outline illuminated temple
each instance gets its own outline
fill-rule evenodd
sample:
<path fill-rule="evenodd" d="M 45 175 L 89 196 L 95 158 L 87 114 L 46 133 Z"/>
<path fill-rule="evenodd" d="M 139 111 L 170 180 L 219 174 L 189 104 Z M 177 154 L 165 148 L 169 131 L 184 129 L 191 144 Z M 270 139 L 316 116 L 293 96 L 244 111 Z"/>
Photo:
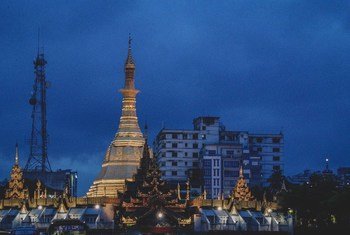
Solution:
<path fill-rule="evenodd" d="M 283 211 L 278 201 L 278 195 L 271 201 L 267 200 L 265 196 L 262 200 L 254 196 L 247 183 L 241 166 L 238 179 L 230 194 L 216 199 L 207 199 L 207 190 L 198 191 L 192 187 L 189 178 L 185 186 L 178 183 L 177 187 L 162 179 L 162 175 L 157 161 L 148 145 L 146 131 L 145 136 L 141 133 L 136 112 L 136 96 L 138 91 L 135 87 L 134 80 L 135 64 L 131 53 L 130 38 L 127 58 L 125 64 L 125 86 L 119 91 L 123 94 L 122 109 L 118 131 L 106 152 L 101 170 L 87 193 L 85 197 L 75 197 L 66 190 L 61 194 L 47 190 L 46 186 L 37 180 L 36 190 L 28 190 L 28 182 L 24 182 L 18 159 L 18 150 L 16 146 L 15 162 L 11 172 L 11 177 L 6 187 L 3 198 L 0 198 L 0 230 L 10 231 L 15 228 L 28 227 L 34 227 L 37 231 L 46 232 L 54 222 L 80 221 L 88 228 L 90 234 L 138 234 L 142 233 L 151 234 L 190 234 L 194 232 L 200 234 L 234 232 L 248 234 L 253 234 L 257 232 L 283 234 L 293 234 L 293 218 L 290 212 Z"/>
<path fill-rule="evenodd" d="M 125 64 L 125 83 L 124 88 L 119 91 L 123 94 L 122 109 L 122 114 L 120 118 L 119 127 L 114 139 L 108 148 L 102 165 L 102 169 L 90 188 L 87 194 L 88 197 L 99 197 L 101 196 L 116 197 L 118 192 L 123 192 L 125 189 L 125 180 L 131 179 L 139 167 L 144 141 L 143 135 L 140 129 L 136 112 L 136 96 L 139 90 L 135 89 L 134 75 L 135 71 L 135 65 L 131 51 L 131 40 L 129 37 L 129 45 L 127 58 Z"/>

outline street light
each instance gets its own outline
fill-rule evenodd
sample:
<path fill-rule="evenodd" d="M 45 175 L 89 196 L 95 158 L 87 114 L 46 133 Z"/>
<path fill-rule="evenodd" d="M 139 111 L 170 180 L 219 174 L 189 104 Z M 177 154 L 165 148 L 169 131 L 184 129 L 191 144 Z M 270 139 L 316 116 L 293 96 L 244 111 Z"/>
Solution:
<path fill-rule="evenodd" d="M 158 219 L 161 219 L 163 217 L 163 213 L 162 212 L 158 212 L 157 215 Z"/>

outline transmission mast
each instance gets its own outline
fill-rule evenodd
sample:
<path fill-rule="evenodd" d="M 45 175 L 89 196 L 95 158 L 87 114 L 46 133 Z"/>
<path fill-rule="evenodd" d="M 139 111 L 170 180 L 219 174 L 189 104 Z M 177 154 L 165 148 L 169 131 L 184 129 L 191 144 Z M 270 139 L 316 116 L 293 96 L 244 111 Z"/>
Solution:
<path fill-rule="evenodd" d="M 25 167 L 25 172 L 52 172 L 51 167 L 48 158 L 47 148 L 48 142 L 47 123 L 46 110 L 46 90 L 48 87 L 48 82 L 46 81 L 45 70 L 45 66 L 47 62 L 44 57 L 44 52 L 40 50 L 38 45 L 38 52 L 35 60 L 33 61 L 34 65 L 34 71 L 35 77 L 31 99 L 30 97 L 29 102 L 32 107 L 32 127 L 30 141 L 30 151 L 28 160 Z"/>

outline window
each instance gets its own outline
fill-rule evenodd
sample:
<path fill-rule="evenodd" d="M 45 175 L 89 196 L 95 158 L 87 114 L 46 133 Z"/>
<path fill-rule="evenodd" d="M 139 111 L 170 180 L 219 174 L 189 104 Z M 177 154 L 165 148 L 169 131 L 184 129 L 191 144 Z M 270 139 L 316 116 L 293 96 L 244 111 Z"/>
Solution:
<path fill-rule="evenodd" d="M 186 158 L 188 154 L 188 153 L 186 151 L 184 154 Z"/>
<path fill-rule="evenodd" d="M 196 148 L 194 149 L 198 148 L 198 144 L 196 143 L 194 143 L 193 146 L 193 148 Z"/>
<path fill-rule="evenodd" d="M 177 171 L 172 171 L 172 176 L 177 176 Z"/>
<path fill-rule="evenodd" d="M 226 153 L 228 155 L 234 155 L 234 151 L 230 150 L 227 150 Z"/>
<path fill-rule="evenodd" d="M 193 138 L 194 140 L 198 139 L 198 134 L 193 134 Z"/>
<path fill-rule="evenodd" d="M 188 145 L 189 144 L 185 143 L 185 147 L 188 147 Z"/>
<path fill-rule="evenodd" d="M 259 137 L 260 138 L 256 138 L 256 142 L 258 143 L 262 143 L 263 138 Z"/>
<path fill-rule="evenodd" d="M 178 144 L 176 143 L 172 143 L 172 148 L 177 148 L 178 146 Z"/>
<path fill-rule="evenodd" d="M 206 130 L 206 126 L 202 126 L 202 130 Z"/>
<path fill-rule="evenodd" d="M 273 170 L 276 171 L 280 170 L 280 166 L 279 165 L 275 165 L 274 167 L 273 165 Z"/>
<path fill-rule="evenodd" d="M 188 163 L 185 161 L 185 165 L 186 167 Z"/>
<path fill-rule="evenodd" d="M 199 163 L 197 162 L 193 162 L 193 167 L 198 167 L 199 165 Z"/>
<path fill-rule="evenodd" d="M 273 148 L 273 152 L 280 152 L 280 149 L 278 148 Z"/>
<path fill-rule="evenodd" d="M 205 185 L 210 186 L 211 186 L 211 179 L 206 179 L 204 180 L 205 184 Z"/>
<path fill-rule="evenodd" d="M 172 157 L 177 157 L 177 155 L 178 157 L 177 152 L 172 152 Z"/>
<path fill-rule="evenodd" d="M 198 152 L 195 152 L 192 154 L 193 158 L 198 158 Z"/>
<path fill-rule="evenodd" d="M 206 139 L 206 135 L 204 134 L 202 134 L 201 137 L 204 141 Z"/>
<path fill-rule="evenodd" d="M 280 157 L 278 156 L 273 156 L 273 161 L 280 161 Z"/>
<path fill-rule="evenodd" d="M 208 150 L 208 154 L 211 155 L 215 155 L 216 153 L 216 151 L 214 150 Z"/>
<path fill-rule="evenodd" d="M 214 159 L 214 167 L 218 167 L 219 165 L 219 160 L 218 159 Z"/>
<path fill-rule="evenodd" d="M 208 159 L 204 160 L 203 161 L 203 166 L 206 167 L 210 167 L 211 165 L 211 160 L 206 160 Z"/>
<path fill-rule="evenodd" d="M 213 179 L 213 185 L 215 186 L 219 186 L 219 179 Z"/>
<path fill-rule="evenodd" d="M 211 176 L 211 170 L 209 169 L 204 169 L 204 176 Z"/>
<path fill-rule="evenodd" d="M 234 162 L 232 161 L 224 161 L 224 167 L 234 167 Z"/>
<path fill-rule="evenodd" d="M 226 170 L 224 170 L 224 177 L 234 177 L 234 171 Z"/>
<path fill-rule="evenodd" d="M 225 180 L 224 182 L 224 186 L 227 187 L 234 187 L 236 183 L 236 181 L 234 180 Z"/>
<path fill-rule="evenodd" d="M 262 147 L 258 147 L 257 150 L 257 152 L 262 152 Z"/>
<path fill-rule="evenodd" d="M 187 134 L 183 134 L 183 139 L 187 139 L 188 137 L 188 135 Z"/>
<path fill-rule="evenodd" d="M 272 142 L 275 143 L 280 143 L 280 138 L 276 137 L 272 139 Z"/>
<path fill-rule="evenodd" d="M 239 161 L 234 161 L 234 167 L 239 167 Z"/>
<path fill-rule="evenodd" d="M 177 162 L 173 161 L 172 164 L 172 166 L 177 166 Z"/>
<path fill-rule="evenodd" d="M 178 137 L 177 134 L 172 134 L 172 138 L 175 139 L 179 138 Z"/>
<path fill-rule="evenodd" d="M 214 172 L 214 176 L 219 176 L 219 169 L 214 169 L 213 172 Z"/>

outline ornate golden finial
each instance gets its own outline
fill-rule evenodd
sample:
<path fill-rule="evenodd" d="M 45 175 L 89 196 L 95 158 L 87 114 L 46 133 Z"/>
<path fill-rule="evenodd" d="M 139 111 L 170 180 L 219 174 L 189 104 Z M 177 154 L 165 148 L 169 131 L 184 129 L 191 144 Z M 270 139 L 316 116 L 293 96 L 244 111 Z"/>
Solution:
<path fill-rule="evenodd" d="M 178 182 L 177 189 L 177 196 L 178 200 L 181 200 L 181 190 L 180 185 Z"/>
<path fill-rule="evenodd" d="M 243 177 L 243 168 L 241 164 L 239 172 L 239 176 L 240 178 Z"/>
<path fill-rule="evenodd" d="M 35 199 L 37 199 L 41 197 L 42 195 L 41 185 L 42 185 L 40 180 L 37 180 L 36 186 L 37 186 L 35 194 Z"/>
<path fill-rule="evenodd" d="M 16 143 L 15 156 L 15 164 L 18 165 L 19 163 L 19 154 L 18 147 L 18 143 Z"/>
<path fill-rule="evenodd" d="M 203 195 L 203 199 L 206 200 L 207 198 L 207 192 L 208 191 L 204 190 Z"/>
<path fill-rule="evenodd" d="M 186 200 L 190 200 L 190 186 L 189 177 L 186 183 Z"/>
<path fill-rule="evenodd" d="M 135 68 L 134 63 L 134 61 L 132 55 L 131 45 L 132 39 L 130 34 L 129 33 L 128 46 L 128 52 L 127 59 L 125 63 L 125 67 L 128 68 Z"/>

